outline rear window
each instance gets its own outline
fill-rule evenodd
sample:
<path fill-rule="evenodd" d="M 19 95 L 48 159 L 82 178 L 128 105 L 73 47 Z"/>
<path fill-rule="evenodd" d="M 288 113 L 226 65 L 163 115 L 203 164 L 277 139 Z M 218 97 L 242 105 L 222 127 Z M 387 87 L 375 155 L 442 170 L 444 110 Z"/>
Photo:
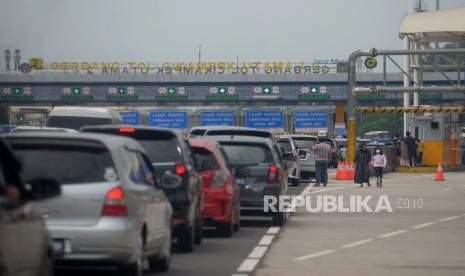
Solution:
<path fill-rule="evenodd" d="M 249 136 L 265 138 L 271 138 L 272 134 L 269 132 L 262 131 L 246 130 L 229 130 L 225 129 L 223 130 L 210 130 L 206 132 L 207 137 L 208 136 L 219 136 L 228 135 L 245 136 Z"/>
<path fill-rule="evenodd" d="M 315 144 L 317 140 L 316 138 L 308 137 L 295 137 L 293 139 L 296 145 L 299 149 L 311 149 Z"/>
<path fill-rule="evenodd" d="M 202 171 L 203 164 L 208 162 L 208 163 L 217 165 L 216 166 L 217 169 L 218 167 L 218 165 L 214 156 L 211 152 L 203 148 L 201 148 L 193 147 L 192 149 L 195 160 L 198 167 L 197 169 L 200 171 Z"/>
<path fill-rule="evenodd" d="M 171 132 L 165 131 L 161 131 L 145 130 L 141 129 L 124 127 L 124 131 L 120 131 L 120 128 L 95 128 L 83 129 L 82 132 L 90 132 L 110 134 L 125 136 L 130 137 L 136 140 L 141 144 L 152 163 L 160 163 L 175 162 L 179 160 L 181 151 L 178 141 L 177 136 Z"/>
<path fill-rule="evenodd" d="M 196 130 L 192 130 L 189 135 L 190 137 L 197 136 L 203 136 L 206 131 L 205 129 L 194 129 Z"/>
<path fill-rule="evenodd" d="M 54 179 L 63 185 L 109 181 L 117 179 L 116 171 L 110 154 L 104 147 L 70 146 L 63 145 L 43 144 L 38 145 L 30 144 L 13 144 L 16 153 L 20 156 L 23 166 L 23 177 L 26 181 L 39 178 L 49 178 Z"/>
<path fill-rule="evenodd" d="M 269 148 L 263 145 L 251 144 L 223 144 L 224 150 L 231 164 L 235 166 L 243 166 L 256 165 L 266 163 L 274 163 L 273 156 Z"/>
<path fill-rule="evenodd" d="M 292 152 L 293 150 L 292 145 L 289 140 L 280 140 L 279 143 L 283 148 L 285 152 Z"/>
<path fill-rule="evenodd" d="M 78 130 L 82 127 L 88 125 L 101 125 L 112 124 L 112 120 L 109 118 L 84 117 L 63 116 L 51 116 L 48 118 L 47 125 L 48 127 L 69 128 L 73 129 Z"/>

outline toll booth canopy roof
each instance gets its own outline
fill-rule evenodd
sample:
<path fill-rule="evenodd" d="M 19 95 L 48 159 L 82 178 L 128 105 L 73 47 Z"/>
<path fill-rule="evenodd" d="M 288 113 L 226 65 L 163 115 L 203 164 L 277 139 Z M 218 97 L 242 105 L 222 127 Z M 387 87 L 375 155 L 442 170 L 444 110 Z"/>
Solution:
<path fill-rule="evenodd" d="M 461 8 L 449 9 L 436 11 L 424 12 L 410 13 L 405 16 L 400 28 L 400 37 L 402 38 L 407 35 L 413 35 L 418 39 L 425 42 L 446 42 L 465 41 L 465 8 Z"/>

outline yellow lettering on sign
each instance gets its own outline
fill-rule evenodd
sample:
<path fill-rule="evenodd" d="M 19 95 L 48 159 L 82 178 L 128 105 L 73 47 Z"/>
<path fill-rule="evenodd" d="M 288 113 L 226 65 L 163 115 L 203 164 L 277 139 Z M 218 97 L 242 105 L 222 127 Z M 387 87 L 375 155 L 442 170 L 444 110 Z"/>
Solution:
<path fill-rule="evenodd" d="M 104 71 L 104 70 L 108 72 L 109 70 L 110 72 L 111 67 L 111 63 L 103 63 L 102 61 L 101 66 L 102 71 Z"/>
<path fill-rule="evenodd" d="M 166 62 L 162 64 L 163 71 L 164 70 L 170 70 L 171 67 L 169 62 Z"/>
<path fill-rule="evenodd" d="M 174 68 L 175 71 L 181 72 L 184 67 L 184 63 L 175 63 Z"/>
<path fill-rule="evenodd" d="M 53 62 L 51 65 L 51 69 L 54 70 L 59 70 L 60 68 L 60 64 L 57 62 Z"/>
<path fill-rule="evenodd" d="M 286 66 L 286 70 L 292 70 L 292 63 L 291 62 L 287 62 Z"/>
<path fill-rule="evenodd" d="M 254 64 L 255 68 L 258 69 L 259 69 L 259 68 L 261 64 L 261 62 L 257 61 L 255 61 Z"/>
<path fill-rule="evenodd" d="M 100 70 L 99 69 L 99 64 L 97 62 L 93 62 L 95 63 L 92 63 L 91 70 L 96 71 Z"/>
<path fill-rule="evenodd" d="M 87 71 L 85 72 L 89 71 L 90 66 L 89 63 L 85 62 L 81 62 L 80 67 L 80 69 L 83 71 Z"/>
<path fill-rule="evenodd" d="M 235 64 L 236 63 L 226 63 L 227 70 L 230 71 L 234 70 Z"/>
<path fill-rule="evenodd" d="M 71 62 L 70 65 L 70 69 L 74 71 L 79 71 L 79 63 L 77 62 Z"/>
<path fill-rule="evenodd" d="M 273 68 L 275 71 L 279 71 L 282 70 L 283 64 L 282 62 L 273 62 Z"/>

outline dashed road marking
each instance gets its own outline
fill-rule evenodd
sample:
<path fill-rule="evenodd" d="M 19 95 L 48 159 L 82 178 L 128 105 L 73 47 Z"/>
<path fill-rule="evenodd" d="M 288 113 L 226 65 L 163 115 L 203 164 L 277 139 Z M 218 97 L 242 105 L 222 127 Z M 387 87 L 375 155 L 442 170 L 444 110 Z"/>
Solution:
<path fill-rule="evenodd" d="M 449 217 L 437 220 L 439 222 L 444 222 L 452 220 L 459 218 L 459 216 L 453 216 Z"/>
<path fill-rule="evenodd" d="M 348 244 L 347 244 L 341 247 L 344 248 L 351 248 L 357 246 L 362 245 L 369 242 L 374 241 L 374 239 L 366 239 L 362 240 Z"/>
<path fill-rule="evenodd" d="M 400 230 L 384 234 L 377 236 L 380 238 L 385 238 L 394 236 L 400 234 L 407 232 L 408 230 L 403 229 L 401 230 Z"/>
<path fill-rule="evenodd" d="M 325 250 L 320 252 L 308 255 L 306 255 L 296 258 L 297 261 L 301 261 L 306 260 L 317 257 L 329 254 L 336 252 L 336 250 Z"/>
<path fill-rule="evenodd" d="M 275 235 L 264 235 L 261 240 L 260 240 L 258 244 L 261 245 L 270 245 L 272 243 L 274 236 Z"/>
<path fill-rule="evenodd" d="M 249 255 L 249 259 L 250 258 L 254 259 L 252 258 L 258 259 L 262 258 L 266 252 L 268 248 L 268 246 L 256 246 Z"/>
<path fill-rule="evenodd" d="M 246 274 L 233 274 L 230 276 L 249 276 Z"/>
<path fill-rule="evenodd" d="M 428 223 L 424 223 L 410 228 L 416 230 L 426 227 L 430 226 L 434 224 L 434 222 L 426 222 Z"/>
<path fill-rule="evenodd" d="M 251 272 L 253 271 L 260 260 L 258 259 L 245 259 L 240 266 L 237 271 L 240 272 Z"/>
<path fill-rule="evenodd" d="M 450 188 L 446 188 L 441 190 L 446 191 L 451 190 L 451 188 Z"/>
<path fill-rule="evenodd" d="M 267 234 L 276 234 L 280 231 L 280 227 L 270 227 L 267 232 Z"/>

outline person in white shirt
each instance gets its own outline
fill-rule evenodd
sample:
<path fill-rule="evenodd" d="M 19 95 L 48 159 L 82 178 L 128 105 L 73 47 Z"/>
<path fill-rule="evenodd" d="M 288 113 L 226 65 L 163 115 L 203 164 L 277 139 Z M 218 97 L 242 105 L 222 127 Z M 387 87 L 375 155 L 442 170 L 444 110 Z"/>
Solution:
<path fill-rule="evenodd" d="M 372 161 L 372 165 L 374 169 L 375 175 L 377 179 L 377 187 L 382 187 L 383 174 L 383 170 L 387 165 L 387 161 L 386 157 L 382 151 L 378 146 L 375 150 L 375 155 L 373 155 Z"/>

